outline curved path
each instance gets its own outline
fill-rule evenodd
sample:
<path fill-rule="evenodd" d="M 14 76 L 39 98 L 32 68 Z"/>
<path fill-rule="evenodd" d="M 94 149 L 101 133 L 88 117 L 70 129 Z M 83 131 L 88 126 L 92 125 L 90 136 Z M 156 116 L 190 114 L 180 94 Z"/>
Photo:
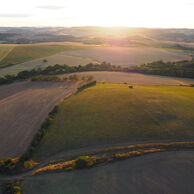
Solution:
<path fill-rule="evenodd" d="M 88 147 L 72 150 L 63 152 L 56 155 L 52 156 L 46 160 L 37 165 L 36 167 L 29 171 L 18 174 L 12 176 L 6 175 L 0 175 L 0 180 L 11 180 L 19 178 L 23 178 L 32 175 L 32 173 L 38 169 L 43 167 L 50 163 L 51 162 L 62 158 L 65 160 L 70 160 L 76 158 L 77 156 L 84 155 L 88 155 L 99 150 L 106 148 L 113 147 L 130 145 L 139 144 L 155 143 L 174 142 L 185 142 L 190 141 L 188 142 L 194 141 L 194 140 L 190 139 L 186 140 L 176 139 L 176 140 L 171 139 L 167 140 L 160 140 L 146 141 L 128 142 L 116 144 L 111 144 L 99 146 Z M 143 155 L 142 157 L 144 157 Z"/>
<path fill-rule="evenodd" d="M 30 177 L 24 180 L 23 185 L 23 193 L 33 194 L 37 193 L 41 194 L 46 193 L 50 194 L 55 193 L 66 193 L 89 194 L 124 194 L 128 193 L 133 194 L 182 194 L 184 193 L 189 194 L 193 194 L 194 186 L 193 182 L 194 180 L 194 151 L 173 151 L 171 152 L 165 152 L 152 154 L 141 157 L 133 158 L 129 160 L 125 160 L 94 168 L 69 172 L 53 173 Z"/>

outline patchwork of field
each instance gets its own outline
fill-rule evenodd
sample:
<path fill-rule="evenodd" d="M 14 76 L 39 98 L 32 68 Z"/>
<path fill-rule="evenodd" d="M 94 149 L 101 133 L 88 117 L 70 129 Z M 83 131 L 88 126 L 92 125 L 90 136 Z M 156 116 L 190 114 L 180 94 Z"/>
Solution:
<path fill-rule="evenodd" d="M 91 62 L 99 62 L 99 63 L 104 61 L 112 63 L 113 65 L 126 66 L 138 65 L 143 63 L 156 61 L 157 60 L 171 61 L 190 60 L 191 58 L 188 53 L 172 51 L 164 49 L 148 47 L 129 47 L 107 46 L 103 46 L 85 45 L 75 44 L 71 45 L 70 43 L 65 45 L 56 43 L 51 45 L 47 44 L 38 44 L 25 46 L 25 45 L 15 47 L 0 63 L 1 65 L 18 64 L 0 70 L 0 76 L 3 76 L 7 74 L 16 74 L 21 71 L 26 70 L 30 70 L 34 68 L 44 68 L 50 65 L 60 64 L 75 65 L 83 65 L 87 64 Z M 47 60 L 47 63 L 43 62 L 43 58 Z"/>
<path fill-rule="evenodd" d="M 141 140 L 154 139 L 165 139 L 186 138 L 190 138 L 194 137 L 194 126 L 193 122 L 194 116 L 194 88 L 190 87 L 172 86 L 135 86 L 134 89 L 129 89 L 127 84 L 97 84 L 97 86 L 87 89 L 78 94 L 66 100 L 60 105 L 60 109 L 53 123 L 44 137 L 42 142 L 34 154 L 33 159 L 41 161 L 48 158 L 49 156 L 73 149 L 90 146 Z"/>
<path fill-rule="evenodd" d="M 194 177 L 193 171 L 194 167 L 194 162 L 193 164 L 194 156 L 193 151 L 179 151 L 175 152 L 170 152 L 158 153 L 121 161 L 107 165 L 89 169 L 67 172 L 41 175 L 28 178 L 23 182 L 23 194 L 33 194 L 37 193 L 42 194 L 64 193 L 71 194 L 119 194 L 117 193 L 123 194 L 130 193 L 135 194 L 145 193 L 143 194 L 158 193 L 173 194 L 171 193 L 181 194 L 183 193 L 192 194 L 194 189 L 193 181 Z"/>
<path fill-rule="evenodd" d="M 25 62 L 30 61 L 34 59 L 50 56 L 63 51 L 67 50 L 71 50 L 82 49 L 86 47 L 87 46 L 75 45 L 68 45 L 70 44 L 65 45 L 59 44 L 60 45 L 56 45 L 38 44 L 40 45 L 35 44 L 33 45 L 18 45 L 14 47 L 10 47 L 13 48 L 6 56 L 2 54 L 1 55 L 5 57 L 0 60 L 0 65 L 2 66 L 9 65 L 14 64 L 12 65 L 19 64 Z M 1 46 L 0 49 L 0 53 L 4 53 L 7 48 L 10 48 L 7 46 Z"/>
<path fill-rule="evenodd" d="M 43 68 L 43 69 L 49 66 L 52 66 L 56 64 L 62 65 L 67 64 L 71 66 L 76 65 L 83 65 L 87 64 L 91 62 L 98 62 L 90 59 L 79 57 L 77 57 L 65 55 L 63 53 L 59 53 L 61 54 L 58 54 L 46 57 L 47 62 L 46 63 L 42 61 L 46 58 L 44 58 L 38 59 L 26 62 L 6 68 L 0 69 L 0 76 L 4 76 L 8 74 L 13 75 L 25 70 L 30 70 L 34 68 Z"/>
<path fill-rule="evenodd" d="M 172 61 L 189 60 L 192 58 L 187 54 L 189 53 L 183 53 L 171 51 L 168 51 L 164 49 L 148 47 L 127 47 L 109 46 L 105 46 L 103 47 L 99 47 L 81 50 L 73 51 L 66 51 L 65 54 L 73 56 L 76 56 L 90 58 L 97 61 L 102 62 L 104 61 L 112 63 L 113 65 L 126 66 L 130 66 L 137 65 L 149 62 L 158 61 L 156 60 Z"/>
<path fill-rule="evenodd" d="M 76 89 L 72 88 L 71 89 L 71 85 L 64 83 L 57 83 L 43 82 L 39 83 L 29 82 L 21 82 L 0 87 L 0 148 L 1 146 L 0 155 L 0 160 L 9 157 L 16 157 L 24 152 L 31 141 L 34 135 L 39 128 L 42 123 L 54 106 L 62 100 L 65 96 L 75 92 Z"/>
<path fill-rule="evenodd" d="M 87 72 L 71 73 L 79 76 L 77 77 L 89 76 L 93 76 L 94 80 L 99 81 L 97 82 L 114 83 L 124 83 L 142 85 L 172 85 L 189 84 L 194 83 L 194 79 L 182 78 L 171 77 L 163 76 L 152 75 L 148 75 L 137 73 L 132 73 L 116 72 L 96 71 L 94 72 Z M 72 74 L 68 74 L 66 75 L 62 75 L 62 77 L 66 77 Z"/>

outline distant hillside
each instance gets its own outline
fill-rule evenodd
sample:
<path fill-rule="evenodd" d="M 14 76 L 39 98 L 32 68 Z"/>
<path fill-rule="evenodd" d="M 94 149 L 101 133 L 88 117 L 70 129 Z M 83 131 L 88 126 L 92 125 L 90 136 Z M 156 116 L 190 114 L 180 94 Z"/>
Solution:
<path fill-rule="evenodd" d="M 111 38 L 115 38 L 120 39 L 124 38 L 140 40 L 150 40 L 167 41 L 190 42 L 194 42 L 194 29 L 156 29 L 138 28 L 116 27 L 79 27 L 65 28 L 67 27 L 43 28 L 26 27 L 16 28 L 5 28 L 1 27 L 0 30 L 0 43 L 25 43 L 44 42 L 48 42 L 48 41 L 52 42 L 75 41 L 82 42 L 97 38 L 101 39 L 102 38 L 108 39 Z"/>

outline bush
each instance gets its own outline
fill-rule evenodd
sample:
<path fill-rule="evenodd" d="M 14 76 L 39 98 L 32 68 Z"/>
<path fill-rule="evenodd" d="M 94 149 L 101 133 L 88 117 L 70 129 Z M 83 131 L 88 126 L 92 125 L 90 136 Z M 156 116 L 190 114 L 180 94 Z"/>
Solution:
<path fill-rule="evenodd" d="M 21 194 L 21 182 L 17 180 L 13 181 L 10 181 L 2 184 L 2 193 L 5 194 Z"/>
<path fill-rule="evenodd" d="M 79 169 L 88 167 L 88 165 L 90 162 L 90 157 L 88 156 L 80 156 L 75 160 L 74 167 L 78 169 Z"/>
<path fill-rule="evenodd" d="M 96 85 L 96 81 L 92 81 L 90 82 L 85 84 L 79 87 L 78 90 L 79 92 L 89 87 Z"/>
<path fill-rule="evenodd" d="M 38 164 L 38 163 L 32 160 L 27 160 L 29 161 L 25 161 L 24 164 L 24 168 L 27 169 L 31 169 Z"/>
<path fill-rule="evenodd" d="M 4 159 L 6 160 L 1 160 L 0 163 L 0 172 L 2 173 L 6 173 L 15 168 L 16 164 L 16 161 L 13 159 Z"/>

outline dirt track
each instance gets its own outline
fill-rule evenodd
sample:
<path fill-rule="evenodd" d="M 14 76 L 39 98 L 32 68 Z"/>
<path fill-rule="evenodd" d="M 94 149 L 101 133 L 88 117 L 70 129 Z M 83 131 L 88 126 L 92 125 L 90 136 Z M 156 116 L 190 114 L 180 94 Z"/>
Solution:
<path fill-rule="evenodd" d="M 148 194 L 152 193 L 161 194 L 181 194 L 183 193 L 192 194 L 194 189 L 193 183 L 194 179 L 193 169 L 194 169 L 194 151 L 176 151 L 172 152 L 157 153 L 141 157 L 126 160 L 95 168 L 70 172 L 49 174 L 31 177 L 24 181 L 24 193 L 32 194 L 37 193 L 41 194 L 46 193 L 50 194 L 57 193 L 66 193 L 89 194 L 124 194 L 128 193 L 133 194 Z"/>
<path fill-rule="evenodd" d="M 61 99 L 62 99 L 70 93 L 75 92 L 76 88 L 71 88 L 70 85 L 66 88 L 67 84 L 63 83 L 56 83 L 44 82 L 40 83 L 25 82 L 21 83 L 17 83 L 5 86 L 0 86 L 0 149 L 0 160 L 9 157 L 16 157 L 24 152 L 31 141 L 35 133 L 39 128 L 41 124 L 51 110 L 55 104 L 59 103 Z"/>

